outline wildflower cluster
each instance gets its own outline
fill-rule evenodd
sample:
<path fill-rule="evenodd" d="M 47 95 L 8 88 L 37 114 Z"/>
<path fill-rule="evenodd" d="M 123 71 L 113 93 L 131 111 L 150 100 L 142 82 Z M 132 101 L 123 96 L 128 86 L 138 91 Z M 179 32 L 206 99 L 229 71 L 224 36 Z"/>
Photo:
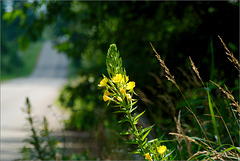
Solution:
<path fill-rule="evenodd" d="M 155 139 L 148 141 L 147 146 L 147 148 L 148 152 L 144 154 L 145 159 L 148 160 L 152 161 L 157 160 L 171 160 L 175 159 L 170 155 L 172 154 L 174 150 L 170 151 L 170 149 L 166 149 L 168 148 L 164 145 L 161 145 L 161 139 L 159 138 L 160 139 Z"/>
<path fill-rule="evenodd" d="M 146 128 L 140 127 L 139 130 L 136 126 L 141 115 L 143 115 L 145 111 L 139 114 L 133 113 L 137 108 L 133 106 L 137 103 L 137 99 L 133 99 L 133 95 L 137 93 L 134 92 L 135 85 L 135 81 L 129 81 L 129 76 L 126 75 L 126 71 L 122 66 L 122 61 L 120 57 L 115 44 L 111 44 L 107 54 L 106 64 L 109 77 L 103 75 L 103 79 L 100 82 L 98 86 L 100 87 L 104 87 L 105 89 L 103 96 L 103 100 L 108 103 L 113 102 L 118 105 L 113 106 L 115 107 L 119 107 L 120 110 L 115 113 L 124 113 L 125 118 L 119 121 L 119 123 L 129 122 L 131 126 L 126 132 L 122 132 L 121 135 L 130 135 L 134 136 L 132 140 L 127 141 L 127 143 L 139 145 L 138 146 L 137 150 L 133 153 L 137 154 L 141 154 L 146 160 L 151 160 L 168 159 L 165 154 L 168 151 L 166 146 L 160 145 L 161 139 L 155 139 L 151 141 L 148 141 L 147 137 L 151 130 L 153 126 L 151 126 Z"/>
<path fill-rule="evenodd" d="M 129 81 L 129 77 L 121 74 L 116 74 L 112 79 L 108 79 L 108 78 L 104 76 L 104 78 L 103 78 L 98 86 L 101 87 L 106 87 L 106 89 L 103 96 L 103 100 L 106 101 L 114 101 L 115 103 L 125 105 L 123 104 L 128 104 L 131 99 L 133 94 L 133 90 L 135 86 L 135 82 L 133 81 L 127 82 Z"/>

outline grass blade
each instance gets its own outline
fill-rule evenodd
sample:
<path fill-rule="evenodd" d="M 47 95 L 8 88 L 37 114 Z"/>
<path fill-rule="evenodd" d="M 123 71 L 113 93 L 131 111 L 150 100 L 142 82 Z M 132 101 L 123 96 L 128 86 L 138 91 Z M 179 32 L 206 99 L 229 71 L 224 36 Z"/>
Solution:
<path fill-rule="evenodd" d="M 214 55 L 213 44 L 212 37 L 210 43 L 210 47 L 211 51 L 210 49 L 211 57 L 210 71 L 210 80 L 213 80 L 214 72 Z"/>
<path fill-rule="evenodd" d="M 210 94 L 208 90 L 207 92 L 208 96 L 209 108 L 211 115 L 213 125 L 215 134 L 216 134 L 219 145 L 221 145 L 220 137 L 218 131 L 215 118 L 214 115 L 213 107 Z"/>

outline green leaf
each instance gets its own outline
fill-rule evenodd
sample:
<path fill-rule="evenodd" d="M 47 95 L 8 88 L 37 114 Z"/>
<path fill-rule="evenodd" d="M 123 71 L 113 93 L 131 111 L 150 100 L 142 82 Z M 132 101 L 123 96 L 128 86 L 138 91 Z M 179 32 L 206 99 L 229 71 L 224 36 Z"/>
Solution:
<path fill-rule="evenodd" d="M 126 132 L 121 132 L 120 135 L 129 135 L 134 133 L 128 131 Z"/>
<path fill-rule="evenodd" d="M 144 135 L 142 138 L 143 141 L 147 136 L 151 130 L 151 127 Z"/>
<path fill-rule="evenodd" d="M 141 154 L 141 150 L 139 149 L 136 150 L 132 152 L 129 153 L 133 154 Z"/>
<path fill-rule="evenodd" d="M 219 145 L 221 145 L 220 135 L 219 135 L 216 122 L 215 118 L 214 114 L 215 116 L 212 103 L 211 98 L 209 91 L 207 91 L 209 104 L 209 108 L 211 115 L 213 125 L 214 131 L 217 137 L 217 142 L 218 140 Z"/>
<path fill-rule="evenodd" d="M 138 108 L 136 107 L 138 106 L 134 107 L 133 109 L 130 109 L 130 113 L 131 113 Z"/>
<path fill-rule="evenodd" d="M 126 119 L 118 121 L 118 123 L 130 122 L 130 120 L 129 119 Z"/>
<path fill-rule="evenodd" d="M 142 144 L 144 147 L 147 142 L 147 140 L 146 138 Z"/>
<path fill-rule="evenodd" d="M 216 142 L 212 141 L 208 141 L 205 139 L 204 139 L 197 137 L 189 137 L 195 140 L 199 140 L 205 142 L 206 143 L 210 142 L 211 144 L 215 144 L 216 146 Z"/>
<path fill-rule="evenodd" d="M 166 158 L 172 154 L 175 150 L 176 149 L 172 150 L 171 152 L 164 156 L 164 158 Z"/>
<path fill-rule="evenodd" d="M 144 111 L 135 117 L 134 118 L 134 122 L 142 115 L 143 115 L 146 110 L 144 110 Z"/>
<path fill-rule="evenodd" d="M 169 159 L 169 161 L 173 161 L 177 156 L 177 154 L 175 155 Z"/>
<path fill-rule="evenodd" d="M 157 139 L 153 139 L 149 141 L 147 142 L 149 143 L 153 143 L 151 142 L 157 141 Z"/>
<path fill-rule="evenodd" d="M 135 119 L 137 120 L 134 120 L 133 124 L 137 124 L 139 119 Z"/>
<path fill-rule="evenodd" d="M 126 141 L 126 143 L 131 144 L 137 144 L 139 143 L 135 140 L 137 139 Z"/>
<path fill-rule="evenodd" d="M 125 111 L 115 111 L 112 113 L 125 113 Z"/>
<path fill-rule="evenodd" d="M 150 126 L 146 128 L 143 129 L 142 133 L 143 133 L 149 130 L 150 128 L 150 130 L 155 126 L 153 125 L 151 126 Z"/>
<path fill-rule="evenodd" d="M 133 103 L 129 105 L 130 110 L 138 101 L 137 99 L 136 101 L 132 102 Z M 132 98 L 132 100 L 133 100 L 133 99 Z M 131 108 L 130 109 L 130 107 L 131 107 Z"/>
<path fill-rule="evenodd" d="M 223 152 L 229 151 L 234 149 L 238 151 L 239 153 L 240 151 L 240 150 L 234 146 L 233 146 L 231 147 L 230 147 L 220 152 L 221 153 L 225 153 Z"/>
<path fill-rule="evenodd" d="M 163 135 L 158 138 L 158 141 L 161 141 L 165 134 L 164 132 Z"/>

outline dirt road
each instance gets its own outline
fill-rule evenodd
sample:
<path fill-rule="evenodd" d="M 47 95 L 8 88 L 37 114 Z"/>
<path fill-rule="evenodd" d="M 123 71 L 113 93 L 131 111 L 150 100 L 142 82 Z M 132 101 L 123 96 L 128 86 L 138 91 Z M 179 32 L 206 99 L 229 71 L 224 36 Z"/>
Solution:
<path fill-rule="evenodd" d="M 13 160 L 20 157 L 19 148 L 21 148 L 23 144 L 22 140 L 27 136 L 29 136 L 30 132 L 25 130 L 29 127 L 26 120 L 26 114 L 22 110 L 23 107 L 25 107 L 25 101 L 28 96 L 32 105 L 33 111 L 33 115 L 37 117 L 37 120 L 42 121 L 43 116 L 46 116 L 49 122 L 50 128 L 54 130 L 59 130 L 63 126 L 56 120 L 58 119 L 62 120 L 67 118 L 67 114 L 65 111 L 61 111 L 55 104 L 56 99 L 61 88 L 66 82 L 66 78 L 68 65 L 68 60 L 64 54 L 58 54 L 56 50 L 53 49 L 51 42 L 45 42 L 40 53 L 39 59 L 35 69 L 31 76 L 24 78 L 15 79 L 7 82 L 1 83 L 1 160 Z"/>

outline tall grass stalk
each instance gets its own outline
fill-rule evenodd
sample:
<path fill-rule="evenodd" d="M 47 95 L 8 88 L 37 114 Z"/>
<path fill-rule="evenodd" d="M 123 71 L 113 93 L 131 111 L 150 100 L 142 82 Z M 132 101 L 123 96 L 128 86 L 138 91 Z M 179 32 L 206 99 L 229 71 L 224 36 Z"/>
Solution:
<path fill-rule="evenodd" d="M 215 133 L 216 137 L 217 135 L 217 140 L 220 146 L 221 144 L 221 142 L 219 133 L 217 127 L 216 121 L 214 116 L 215 114 L 214 115 L 213 105 L 211 97 L 209 90 L 209 88 L 206 88 L 206 87 L 203 81 L 200 76 L 199 72 L 191 58 L 192 57 L 189 57 L 191 64 L 192 68 L 198 77 L 202 84 L 202 85 L 207 93 L 208 99 L 209 110 L 211 114 L 212 122 Z M 215 105 L 216 110 L 218 111 L 219 115 L 221 115 L 217 107 Z M 212 44 L 212 40 L 211 43 L 211 50 L 213 50 L 212 47 L 213 49 Z M 213 58 L 213 52 L 212 54 L 212 60 Z M 212 68 L 211 71 L 213 70 Z"/>
<path fill-rule="evenodd" d="M 225 127 L 231 141 L 233 146 L 235 146 L 230 133 L 222 116 L 217 107 L 213 101 L 210 94 L 209 90 L 208 89 L 210 88 L 206 88 L 206 87 L 200 76 L 199 72 L 191 58 L 192 57 L 189 57 L 192 67 L 192 68 L 198 77 L 202 84 L 204 88 L 207 93 L 208 97 L 209 108 L 211 115 L 213 125 L 215 133 L 217 137 L 217 140 L 220 146 L 221 144 L 220 136 L 218 131 L 216 122 L 215 117 L 220 117 Z M 234 102 L 233 104 L 237 107 L 239 107 L 237 102 L 235 100 L 231 93 L 227 90 L 226 91 L 219 86 L 219 85 L 215 83 L 210 80 L 211 83 L 219 87 L 219 89 L 225 93 L 229 99 L 230 99 Z M 215 116 L 213 108 L 213 106 L 214 106 L 219 116 Z M 233 111 L 231 105 L 230 107 L 235 118 L 237 121 L 235 113 Z M 227 49 L 229 53 L 231 52 Z M 221 39 L 220 40 L 223 42 Z M 213 48 L 212 46 L 210 47 Z M 212 50 L 214 49 L 210 49 Z"/>
<path fill-rule="evenodd" d="M 207 93 L 208 97 L 209 108 L 211 115 L 213 125 L 215 133 L 217 137 L 217 140 L 220 146 L 221 144 L 220 136 L 218 131 L 216 122 L 215 117 L 220 117 L 225 127 L 231 141 L 233 146 L 235 146 L 230 133 L 222 116 L 217 107 L 213 101 L 210 94 L 209 90 L 208 89 L 210 88 L 206 88 L 206 87 L 200 76 L 199 72 L 191 58 L 192 57 L 189 57 L 192 67 L 192 68 L 198 77 L 202 84 L 204 88 Z M 236 103 L 237 104 L 230 92 L 227 92 L 223 90 L 220 86 L 210 80 L 210 82 L 211 82 L 217 86 L 218 86 L 220 90 L 228 96 L 228 98 L 232 99 L 232 100 L 235 104 L 237 107 Z M 214 114 L 213 105 L 217 111 L 219 116 L 217 116 Z M 213 52 L 212 46 L 211 44 L 211 52 Z M 235 113 L 232 111 L 234 115 L 236 119 Z M 232 110 L 232 108 L 230 109 Z M 236 150 L 235 151 L 236 153 Z"/>
<path fill-rule="evenodd" d="M 194 108 L 192 109 L 190 105 L 188 100 L 186 98 L 182 91 L 176 82 L 174 76 L 170 74 L 170 72 L 166 65 L 165 64 L 165 63 L 161 58 L 159 54 L 157 52 L 151 42 L 150 44 L 151 46 L 156 55 L 155 55 L 159 61 L 161 66 L 165 69 L 166 76 L 168 80 L 172 82 L 176 87 L 177 88 L 184 99 L 189 108 L 188 110 L 190 109 L 194 115 L 194 113 L 196 113 L 195 109 Z M 203 130 L 200 124 L 196 122 L 198 121 L 194 120 L 194 123 L 197 128 L 198 126 L 196 125 L 199 125 L 200 127 L 200 129 L 198 128 L 197 129 L 200 134 L 201 130 L 202 132 L 208 141 L 209 141 L 209 140 L 204 130 Z M 185 107 L 187 107 L 186 105 Z"/>
<path fill-rule="evenodd" d="M 184 135 L 178 130 L 178 133 L 169 133 L 169 134 L 186 139 L 197 144 L 205 149 L 205 151 L 200 151 L 200 149 L 187 160 L 189 160 L 201 157 L 202 155 L 206 156 L 202 160 L 208 159 L 213 160 L 219 159 L 220 160 L 226 160 L 223 158 L 231 159 L 235 159 L 239 157 L 238 153 L 239 151 L 235 146 L 232 138 L 228 128 L 220 112 L 215 104 L 212 99 L 210 92 L 210 88 L 206 88 L 205 84 L 201 78 L 199 73 L 191 58 L 189 57 L 192 67 L 193 71 L 195 72 L 202 84 L 207 94 L 209 110 L 210 111 L 210 115 L 206 114 L 207 116 L 211 116 L 211 121 L 213 125 L 213 132 L 214 132 L 217 139 L 218 144 L 211 142 L 208 138 L 201 125 L 201 124 L 196 115 L 190 107 L 188 103 L 188 106 L 185 106 L 188 110 L 194 117 L 198 124 L 205 137 L 207 140 L 208 144 L 198 138 L 193 139 Z M 220 118 L 224 125 L 231 141 L 232 145 L 226 144 L 222 144 L 221 139 L 217 125 L 216 117 Z M 159 60 L 160 64 L 164 69 L 166 74 L 167 79 L 171 81 L 177 88 L 179 90 L 185 101 L 188 102 L 176 82 L 174 78 L 175 77 L 171 75 L 169 70 L 166 66 L 164 62 L 156 51 L 151 43 L 150 43 L 155 53 L 158 60 Z M 237 107 L 237 112 L 240 109 L 238 103 L 234 98 L 230 91 L 228 90 L 226 86 L 225 87 L 226 91 L 218 85 L 214 83 L 215 85 L 219 87 L 219 88 L 233 103 L 230 104 L 230 108 L 233 104 L 233 106 Z M 214 66 L 214 62 L 213 47 L 212 40 L 211 43 L 211 54 L 212 60 L 210 70 L 211 70 L 210 77 L 213 78 Z M 234 57 L 232 53 L 224 46 L 227 51 L 226 53 L 229 57 L 228 59 L 232 62 L 237 66 L 240 66 L 238 62 Z M 215 115 L 214 110 L 214 106 L 218 114 L 218 116 Z M 215 150 L 211 144 L 213 143 L 214 147 L 218 146 Z M 226 153 L 227 153 L 233 156 L 223 155 Z M 195 140 L 196 139 L 198 139 L 201 143 L 201 144 Z M 231 150 L 235 150 L 235 153 L 232 153 Z M 234 111 L 231 107 L 231 109 L 234 115 Z M 225 146 L 228 147 L 226 151 Z M 178 128 L 178 123 L 177 125 L 177 130 Z"/>

